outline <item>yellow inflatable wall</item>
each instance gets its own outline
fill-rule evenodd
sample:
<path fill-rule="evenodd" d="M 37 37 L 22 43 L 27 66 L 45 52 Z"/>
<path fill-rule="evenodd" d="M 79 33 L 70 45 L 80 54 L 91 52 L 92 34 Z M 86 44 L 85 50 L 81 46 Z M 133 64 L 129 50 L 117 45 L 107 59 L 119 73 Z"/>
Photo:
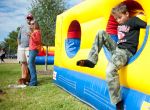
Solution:
<path fill-rule="evenodd" d="M 77 5 L 61 14 L 57 16 L 56 30 L 55 49 L 55 58 L 54 65 L 60 67 L 79 72 L 83 73 L 105 80 L 106 76 L 105 72 L 108 61 L 103 49 L 101 51 L 99 54 L 99 60 L 97 64 L 94 68 L 80 67 L 76 66 L 76 62 L 81 59 L 86 59 L 94 41 L 96 35 L 99 30 L 105 30 L 111 11 L 112 8 L 118 4 L 122 2 L 124 2 L 124 0 L 86 0 L 78 5 Z M 140 34 L 140 38 L 139 49 L 140 49 L 144 41 L 146 35 L 149 37 L 145 40 L 145 44 L 142 51 L 137 58 L 119 71 L 119 72 L 121 84 L 123 86 L 141 92 L 145 94 L 150 95 L 150 71 L 149 67 L 150 63 L 150 41 L 149 28 L 146 29 L 148 30 L 141 30 Z M 65 41 L 67 39 L 69 26 L 72 22 L 73 21 L 77 21 L 80 25 L 81 30 L 80 47 L 79 51 L 77 52 L 75 56 L 71 58 L 66 54 Z M 126 1 L 133 2 L 137 2 L 143 9 L 144 14 L 147 25 L 150 25 L 150 1 L 146 0 L 128 0 Z"/>

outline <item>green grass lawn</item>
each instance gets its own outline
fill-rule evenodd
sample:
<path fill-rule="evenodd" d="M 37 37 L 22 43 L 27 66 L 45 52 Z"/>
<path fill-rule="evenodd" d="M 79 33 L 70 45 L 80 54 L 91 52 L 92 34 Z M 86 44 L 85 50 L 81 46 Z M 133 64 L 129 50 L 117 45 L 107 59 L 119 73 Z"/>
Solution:
<path fill-rule="evenodd" d="M 92 108 L 85 104 L 80 101 L 63 90 L 56 86 L 53 82 L 52 78 L 52 74 L 50 75 L 38 74 L 38 81 L 39 83 L 37 87 L 33 87 L 19 88 L 18 89 L 14 88 L 9 88 L 8 85 L 13 84 L 17 84 L 17 80 L 19 79 L 21 75 L 21 71 L 20 66 L 19 64 L 0 64 L 0 89 L 5 92 L 4 94 L 0 94 L 0 110 L 92 110 Z M 37 70 L 44 70 L 44 66 L 37 66 Z M 51 65 L 49 68 L 53 69 Z"/>

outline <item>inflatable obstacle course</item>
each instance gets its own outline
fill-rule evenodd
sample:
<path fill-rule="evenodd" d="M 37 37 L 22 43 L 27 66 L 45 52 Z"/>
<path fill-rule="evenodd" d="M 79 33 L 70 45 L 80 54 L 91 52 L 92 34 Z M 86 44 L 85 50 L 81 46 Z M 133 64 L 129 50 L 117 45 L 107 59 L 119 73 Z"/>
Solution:
<path fill-rule="evenodd" d="M 81 59 L 86 59 L 94 41 L 96 35 L 99 30 L 105 30 L 107 25 L 108 20 L 111 12 L 111 9 L 118 4 L 122 2 L 126 3 L 129 8 L 130 12 L 132 16 L 136 15 L 143 19 L 148 23 L 146 29 L 141 29 L 140 33 L 138 50 L 136 54 L 131 58 L 127 66 L 126 66 L 119 71 L 121 85 L 122 87 L 122 95 L 125 102 L 124 103 L 127 110 L 148 110 L 150 107 L 150 80 L 149 82 L 150 75 L 150 71 L 149 67 L 150 63 L 150 41 L 149 37 L 150 37 L 149 33 L 150 21 L 150 8 L 149 6 L 150 2 L 146 0 L 86 0 L 78 5 L 72 8 L 57 16 L 56 30 L 55 49 L 55 55 L 54 70 L 53 79 L 56 84 L 80 99 L 90 105 L 94 108 L 100 110 L 115 110 L 115 106 L 111 104 L 108 92 L 107 85 L 105 80 L 106 76 L 105 72 L 108 61 L 111 56 L 105 48 L 99 53 L 99 59 L 97 64 L 94 68 L 80 67 L 76 66 L 76 62 Z"/>
<path fill-rule="evenodd" d="M 41 49 L 41 50 L 36 57 L 36 59 L 35 63 L 38 65 L 44 65 L 45 64 L 46 54 L 46 48 L 44 45 Z M 55 47 L 50 46 L 48 47 L 48 51 L 47 64 L 49 65 L 53 65 L 54 63 L 54 57 Z"/>

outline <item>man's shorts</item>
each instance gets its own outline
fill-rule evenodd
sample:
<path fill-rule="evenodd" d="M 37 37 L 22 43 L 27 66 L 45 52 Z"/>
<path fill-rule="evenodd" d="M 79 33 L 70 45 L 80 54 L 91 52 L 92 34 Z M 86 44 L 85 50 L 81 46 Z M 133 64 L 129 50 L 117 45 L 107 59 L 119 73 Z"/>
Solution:
<path fill-rule="evenodd" d="M 28 62 L 29 56 L 29 47 L 23 48 L 19 46 L 18 46 L 17 59 L 20 63 L 24 62 Z"/>

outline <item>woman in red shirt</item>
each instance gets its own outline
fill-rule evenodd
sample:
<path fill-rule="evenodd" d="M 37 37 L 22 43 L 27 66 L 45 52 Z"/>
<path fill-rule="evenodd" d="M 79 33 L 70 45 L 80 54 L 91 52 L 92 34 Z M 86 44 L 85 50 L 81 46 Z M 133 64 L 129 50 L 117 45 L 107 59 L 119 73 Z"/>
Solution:
<path fill-rule="evenodd" d="M 33 29 L 30 37 L 29 44 L 29 65 L 30 75 L 30 79 L 29 86 L 37 86 L 37 77 L 36 70 L 35 59 L 37 55 L 39 50 L 40 50 L 41 46 L 41 33 L 39 25 L 36 21 L 32 21 L 31 24 L 31 29 Z"/>

